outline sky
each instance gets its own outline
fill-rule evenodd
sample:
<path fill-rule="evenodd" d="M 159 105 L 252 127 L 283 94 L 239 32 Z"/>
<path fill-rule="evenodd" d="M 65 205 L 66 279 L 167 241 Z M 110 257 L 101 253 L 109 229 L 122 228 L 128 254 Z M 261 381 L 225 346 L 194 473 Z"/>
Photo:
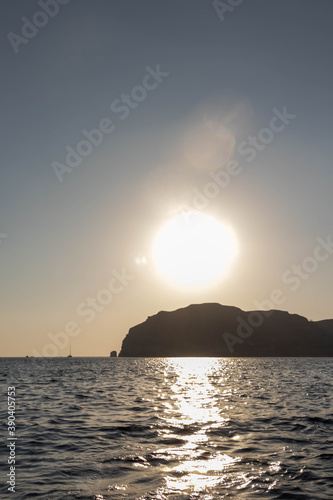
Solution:
<path fill-rule="evenodd" d="M 273 307 L 318 320 L 333 317 L 332 302 L 333 253 L 332 248 L 332 159 L 333 71 L 331 62 L 333 3 L 327 0 L 297 0 L 225 2 L 194 0 L 143 0 L 136 2 L 125 0 L 4 0 L 1 4 L 1 56 L 0 283 L 0 356 L 67 355 L 71 344 L 73 356 L 107 356 L 112 349 L 118 350 L 129 328 L 161 310 L 173 310 L 193 303 L 212 302 L 237 306 L 245 310 Z M 212 218 L 234 231 L 238 250 L 224 275 L 207 285 L 183 287 L 167 278 L 156 265 L 153 245 L 162 227 L 175 216 L 185 220 L 192 212 Z"/>

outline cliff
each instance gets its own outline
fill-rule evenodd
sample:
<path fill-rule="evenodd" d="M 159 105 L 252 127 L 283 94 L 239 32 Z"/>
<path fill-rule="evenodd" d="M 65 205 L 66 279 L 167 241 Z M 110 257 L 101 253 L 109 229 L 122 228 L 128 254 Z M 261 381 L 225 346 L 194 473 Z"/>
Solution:
<path fill-rule="evenodd" d="M 327 320 L 315 322 L 309 321 L 304 317 L 277 310 L 267 311 L 254 311 L 246 312 L 236 307 L 226 306 L 214 303 L 192 305 L 170 312 L 162 311 L 155 315 L 148 318 L 145 322 L 131 328 L 123 341 L 119 357 L 148 357 L 213 356 L 220 357 L 237 356 L 241 357 L 270 356 L 333 356 L 333 320 Z"/>

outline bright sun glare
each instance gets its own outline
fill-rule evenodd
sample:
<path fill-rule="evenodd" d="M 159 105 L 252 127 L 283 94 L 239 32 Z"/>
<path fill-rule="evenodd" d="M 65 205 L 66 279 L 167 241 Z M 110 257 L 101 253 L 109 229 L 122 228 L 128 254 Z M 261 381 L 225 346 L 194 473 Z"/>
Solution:
<path fill-rule="evenodd" d="M 222 278 L 228 270 L 232 261 L 237 254 L 238 247 L 235 235 L 231 229 L 212 217 L 200 214 L 179 215 L 166 223 L 158 233 L 154 245 L 154 258 L 157 269 L 170 282 L 185 287 L 200 287 L 210 285 Z"/>

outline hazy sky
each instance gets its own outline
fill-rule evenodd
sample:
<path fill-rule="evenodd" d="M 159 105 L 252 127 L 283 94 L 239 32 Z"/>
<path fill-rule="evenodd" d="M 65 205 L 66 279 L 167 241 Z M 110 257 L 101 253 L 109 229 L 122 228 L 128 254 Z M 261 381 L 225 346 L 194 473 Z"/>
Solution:
<path fill-rule="evenodd" d="M 332 232 L 332 157 L 333 75 L 331 51 L 333 44 L 333 3 L 329 0 L 247 0 L 219 15 L 212 1 L 198 0 L 73 0 L 56 3 L 39 0 L 2 0 L 1 5 L 1 171 L 0 176 L 1 356 L 10 356 L 42 353 L 47 344 L 55 344 L 49 335 L 73 328 L 72 351 L 74 355 L 108 355 L 111 349 L 118 349 L 129 328 L 162 309 L 169 310 L 200 302 L 218 302 L 251 310 L 278 288 L 284 300 L 276 307 L 317 320 L 332 317 L 333 252 L 328 244 L 313 256 L 320 237 L 327 242 Z M 237 236 L 239 251 L 225 278 L 206 289 L 185 290 L 169 283 L 158 273 L 151 259 L 155 235 L 171 216 L 200 203 L 200 213 L 210 215 L 231 227 Z M 226 168 L 228 159 L 237 162 L 238 169 L 228 186 L 206 188 L 212 177 Z M 95 146 L 81 145 L 82 158 L 71 153 L 91 130 L 100 126 L 105 130 L 94 135 Z M 54 348 L 54 354 L 68 355 L 69 343 L 62 337 L 65 348 Z M 199 196 L 206 190 L 212 198 Z"/>

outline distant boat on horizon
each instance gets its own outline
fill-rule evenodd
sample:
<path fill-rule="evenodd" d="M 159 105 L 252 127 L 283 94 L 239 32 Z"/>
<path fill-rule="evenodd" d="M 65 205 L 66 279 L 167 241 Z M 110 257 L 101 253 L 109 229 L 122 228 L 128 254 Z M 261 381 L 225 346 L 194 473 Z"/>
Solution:
<path fill-rule="evenodd" d="M 71 344 L 70 347 L 70 352 L 68 356 L 66 357 L 72 358 L 71 351 Z"/>

